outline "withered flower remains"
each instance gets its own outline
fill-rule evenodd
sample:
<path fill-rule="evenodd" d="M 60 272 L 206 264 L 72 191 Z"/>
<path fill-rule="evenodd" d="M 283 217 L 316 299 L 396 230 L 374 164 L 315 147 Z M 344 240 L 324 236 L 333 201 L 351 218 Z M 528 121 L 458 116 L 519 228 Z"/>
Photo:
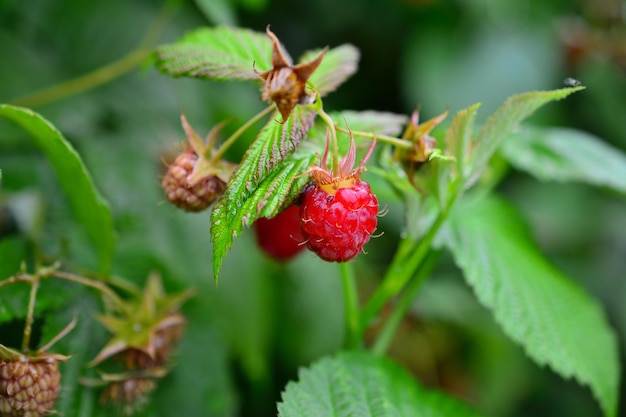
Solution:
<path fill-rule="evenodd" d="M 283 123 L 288 119 L 295 106 L 299 104 L 311 104 L 315 99 L 315 94 L 306 92 L 306 84 L 313 72 L 317 69 L 321 62 L 327 49 L 326 47 L 313 61 L 297 65 L 293 65 L 291 58 L 283 49 L 276 35 L 270 30 L 268 25 L 266 32 L 272 41 L 273 45 L 272 54 L 272 69 L 264 72 L 255 71 L 260 77 L 264 81 L 261 98 L 267 101 L 274 102 L 283 119 Z"/>
<path fill-rule="evenodd" d="M 448 113 L 447 111 L 423 123 L 419 123 L 419 111 L 414 111 L 402 137 L 404 139 L 413 142 L 413 147 L 409 151 L 397 148 L 394 157 L 403 163 L 405 169 L 412 181 L 413 175 L 421 166 L 429 160 L 430 155 L 437 146 L 437 142 L 434 137 L 430 136 L 430 132 L 440 123 L 445 119 Z"/>

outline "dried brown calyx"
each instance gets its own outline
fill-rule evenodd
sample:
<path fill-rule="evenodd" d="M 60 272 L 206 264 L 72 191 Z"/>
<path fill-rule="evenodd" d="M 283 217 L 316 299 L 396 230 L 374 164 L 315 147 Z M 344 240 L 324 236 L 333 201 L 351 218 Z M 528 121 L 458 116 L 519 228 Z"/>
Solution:
<path fill-rule="evenodd" d="M 308 80 L 321 63 L 327 49 L 326 47 L 314 60 L 307 63 L 293 65 L 292 59 L 282 47 L 277 37 L 270 29 L 269 24 L 265 31 L 272 41 L 273 45 L 272 54 L 272 69 L 262 72 L 254 70 L 264 82 L 262 90 L 262 99 L 267 101 L 274 102 L 283 119 L 283 123 L 288 119 L 295 106 L 299 104 L 310 104 L 314 102 L 315 98 L 315 93 L 307 93 L 306 86 Z"/>
<path fill-rule="evenodd" d="M 440 115 L 419 124 L 419 111 L 417 110 L 412 113 L 410 121 L 401 137 L 413 143 L 412 149 L 408 150 L 397 148 L 393 159 L 400 161 L 403 165 L 411 181 L 413 181 L 413 175 L 422 165 L 428 161 L 431 154 L 437 146 L 437 142 L 435 138 L 430 136 L 430 132 L 447 117 L 447 111 Z"/>

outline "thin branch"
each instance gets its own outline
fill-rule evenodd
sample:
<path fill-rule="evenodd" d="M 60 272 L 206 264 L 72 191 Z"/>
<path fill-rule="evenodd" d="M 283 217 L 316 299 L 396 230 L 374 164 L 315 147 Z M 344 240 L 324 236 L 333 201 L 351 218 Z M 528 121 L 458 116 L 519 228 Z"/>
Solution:
<path fill-rule="evenodd" d="M 351 130 L 352 134 L 355 136 L 361 137 L 386 143 L 402 148 L 406 149 L 410 149 L 413 147 L 413 143 L 409 141 L 394 137 L 386 135 L 382 135 L 369 132 L 357 131 Z M 350 130 L 346 129 L 336 126 L 336 130 L 343 133 L 349 133 Z"/>
<path fill-rule="evenodd" d="M 229 148 L 244 132 L 258 121 L 271 112 L 276 107 L 273 105 L 267 107 L 253 117 L 249 120 L 232 134 L 220 147 L 212 157 L 210 162 L 217 162 L 222 158 L 224 154 Z"/>
<path fill-rule="evenodd" d="M 354 349 L 358 347 L 360 342 L 359 333 L 360 326 L 359 319 L 359 304 L 353 263 L 339 263 L 340 268 L 344 294 L 344 302 L 346 329 L 346 333 L 344 346 L 349 349 Z"/>
<path fill-rule="evenodd" d="M 32 326 L 34 319 L 34 312 L 37 294 L 39 286 L 39 277 L 37 276 L 30 280 L 31 287 L 28 308 L 23 336 L 22 345 L 22 352 L 27 353 L 29 350 L 30 341 L 32 330 Z"/>
<path fill-rule="evenodd" d="M 96 289 L 102 293 L 107 295 L 118 305 L 122 305 L 123 303 L 122 299 L 118 295 L 118 294 L 105 284 L 99 281 L 97 281 L 81 276 L 67 272 L 61 271 L 56 271 L 54 274 L 55 277 L 78 283 L 86 286 L 91 287 Z"/>

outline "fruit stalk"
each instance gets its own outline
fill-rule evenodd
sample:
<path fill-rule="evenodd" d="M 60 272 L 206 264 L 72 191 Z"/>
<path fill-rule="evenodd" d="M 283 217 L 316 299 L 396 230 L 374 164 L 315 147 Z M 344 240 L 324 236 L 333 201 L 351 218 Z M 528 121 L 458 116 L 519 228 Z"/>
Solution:
<path fill-rule="evenodd" d="M 361 334 L 364 332 L 371 322 L 377 315 L 386 302 L 401 291 L 405 286 L 425 259 L 430 250 L 431 244 L 437 232 L 447 217 L 448 209 L 440 213 L 427 233 L 417 246 L 416 250 L 412 251 L 409 257 L 401 262 L 397 259 L 393 260 L 381 284 L 367 303 L 362 311 L 361 318 Z M 403 246 L 405 239 L 412 239 L 406 236 L 401 243 Z M 396 252 L 396 259 L 400 253 Z"/>
<path fill-rule="evenodd" d="M 55 271 L 54 274 L 55 277 L 78 283 L 88 287 L 91 287 L 110 297 L 113 302 L 119 306 L 123 304 L 122 300 L 115 291 L 105 284 L 101 282 L 93 280 L 74 274 L 68 272 L 60 271 Z"/>
<path fill-rule="evenodd" d="M 274 110 L 274 106 L 268 106 L 260 112 L 254 116 L 243 125 L 239 128 L 226 140 L 222 144 L 218 150 L 212 155 L 211 160 L 212 163 L 215 163 L 219 161 L 230 147 L 244 132 L 258 121 Z"/>
<path fill-rule="evenodd" d="M 391 314 L 378 335 L 371 349 L 372 352 L 378 355 L 384 355 L 389 347 L 398 328 L 409 309 L 422 284 L 430 275 L 439 258 L 440 252 L 431 250 L 426 257 L 416 273 L 410 281 L 405 290 L 400 296 Z"/>
<path fill-rule="evenodd" d="M 359 328 L 360 330 L 359 315 L 359 302 L 353 264 L 344 262 L 339 264 L 342 279 L 345 315 L 346 327 L 346 332 L 344 346 L 347 349 L 355 349 L 359 347 L 360 341 Z"/>
<path fill-rule="evenodd" d="M 31 291 L 30 291 L 28 308 L 25 322 L 25 326 L 23 334 L 22 347 L 22 352 L 26 353 L 29 351 L 30 339 L 32 331 L 32 326 L 34 319 L 34 311 L 36 299 L 37 294 L 39 286 L 39 276 L 32 276 L 29 281 L 31 286 Z"/>
<path fill-rule="evenodd" d="M 370 132 L 366 132 L 350 130 L 335 126 L 336 130 L 340 132 L 349 134 L 351 132 L 355 136 L 369 139 L 374 140 L 396 146 L 396 147 L 409 150 L 413 148 L 413 143 L 409 141 L 395 137 L 387 135 L 377 134 Z"/>

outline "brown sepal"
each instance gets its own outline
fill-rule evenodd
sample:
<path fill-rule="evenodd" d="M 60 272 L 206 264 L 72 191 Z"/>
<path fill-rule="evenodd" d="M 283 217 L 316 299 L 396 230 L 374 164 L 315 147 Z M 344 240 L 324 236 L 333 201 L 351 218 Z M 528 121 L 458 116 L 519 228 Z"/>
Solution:
<path fill-rule="evenodd" d="M 266 32 L 272 41 L 273 45 L 272 54 L 272 69 L 262 72 L 254 70 L 264 82 L 262 89 L 262 99 L 270 102 L 274 102 L 283 119 L 282 124 L 288 119 L 295 106 L 299 104 L 311 104 L 315 99 L 315 94 L 306 92 L 306 86 L 307 82 L 313 73 L 319 66 L 328 48 L 326 48 L 313 60 L 307 63 L 298 64 L 294 66 L 288 53 L 284 50 L 275 34 L 271 31 L 268 24 Z"/>
<path fill-rule="evenodd" d="M 419 121 L 419 110 L 415 110 L 412 114 L 410 121 L 405 130 L 402 137 L 407 140 L 412 141 L 413 145 L 412 149 L 408 151 L 400 149 L 396 149 L 395 159 L 400 161 L 404 164 L 409 166 L 411 171 L 413 172 L 426 162 L 432 152 L 437 146 L 437 141 L 429 134 L 433 129 L 447 117 L 448 111 L 441 114 L 420 124 Z"/>

